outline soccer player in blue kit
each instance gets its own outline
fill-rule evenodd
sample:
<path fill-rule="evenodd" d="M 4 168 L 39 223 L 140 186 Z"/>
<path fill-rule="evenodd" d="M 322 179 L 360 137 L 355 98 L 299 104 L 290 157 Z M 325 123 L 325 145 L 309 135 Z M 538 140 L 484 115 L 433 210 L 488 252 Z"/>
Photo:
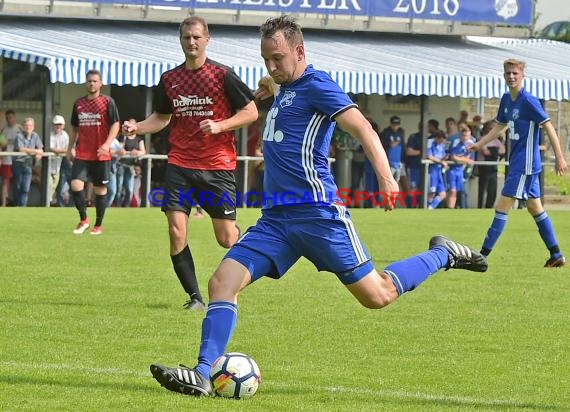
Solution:
<path fill-rule="evenodd" d="M 567 166 L 556 131 L 549 117 L 537 99 L 526 91 L 523 86 L 525 63 L 515 59 L 506 59 L 504 63 L 504 77 L 510 91 L 502 96 L 496 119 L 497 124 L 473 146 L 468 149 L 476 152 L 507 130 L 511 145 L 509 160 L 509 169 L 502 192 L 495 209 L 495 216 L 484 240 L 481 251 L 485 256 L 489 255 L 506 226 L 509 210 L 513 207 L 515 199 L 524 199 L 528 210 L 537 224 L 539 233 L 550 253 L 544 267 L 561 267 L 565 265 L 565 259 L 560 250 L 554 231 L 552 223 L 541 202 L 539 176 L 542 167 L 539 147 L 540 143 L 540 127 L 547 132 L 555 157 L 555 172 L 561 176 L 566 172 Z"/>
<path fill-rule="evenodd" d="M 406 292 L 412 290 L 438 270 L 453 268 L 483 272 L 487 270 L 487 260 L 476 251 L 442 236 L 434 236 L 430 241 L 430 250 L 416 256 L 392 264 L 377 273 L 366 249 L 359 239 L 346 208 L 342 206 L 327 161 L 328 150 L 335 123 L 360 141 L 376 172 L 383 192 L 397 192 L 399 188 L 392 175 L 387 158 L 377 135 L 353 102 L 329 76 L 306 63 L 302 32 L 295 20 L 287 15 L 267 20 L 261 27 L 261 53 L 272 80 L 281 87 L 267 115 L 263 137 L 263 151 L 265 162 L 264 199 L 261 217 L 228 252 L 209 281 L 209 305 L 202 326 L 202 337 L 196 368 L 182 366 L 175 368 L 153 364 L 150 368 L 153 377 L 168 390 L 193 396 L 208 396 L 212 394 L 209 374 L 213 361 L 225 352 L 237 321 L 237 299 L 239 291 L 262 277 L 280 278 L 301 257 L 308 258 L 318 270 L 333 272 L 362 305 L 368 308 L 382 308 Z M 270 97 L 271 81 L 266 77 L 255 94 L 260 99 Z M 387 204 L 385 210 L 391 210 L 394 204 Z"/>

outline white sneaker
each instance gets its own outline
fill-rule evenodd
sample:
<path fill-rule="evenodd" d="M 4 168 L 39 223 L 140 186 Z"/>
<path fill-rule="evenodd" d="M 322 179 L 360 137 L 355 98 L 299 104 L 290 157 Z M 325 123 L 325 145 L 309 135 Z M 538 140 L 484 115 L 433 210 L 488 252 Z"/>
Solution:
<path fill-rule="evenodd" d="M 81 220 L 73 231 L 74 234 L 83 234 L 89 227 L 89 220 L 87 219 L 83 220 Z"/>

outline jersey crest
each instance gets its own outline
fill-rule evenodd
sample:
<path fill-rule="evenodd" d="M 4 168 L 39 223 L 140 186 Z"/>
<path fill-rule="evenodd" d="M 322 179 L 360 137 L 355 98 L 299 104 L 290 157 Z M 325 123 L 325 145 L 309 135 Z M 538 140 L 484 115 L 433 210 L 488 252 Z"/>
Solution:
<path fill-rule="evenodd" d="M 293 100 L 296 96 L 296 92 L 291 90 L 286 90 L 281 100 L 280 101 L 280 105 L 281 107 L 292 106 L 293 104 Z"/>

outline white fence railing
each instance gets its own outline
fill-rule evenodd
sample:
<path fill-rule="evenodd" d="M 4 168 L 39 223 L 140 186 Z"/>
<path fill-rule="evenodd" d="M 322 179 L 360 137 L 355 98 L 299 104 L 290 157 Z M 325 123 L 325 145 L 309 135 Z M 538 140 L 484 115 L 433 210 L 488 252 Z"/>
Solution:
<path fill-rule="evenodd" d="M 149 154 L 135 158 L 145 164 L 146 168 L 143 169 L 145 173 L 145 186 L 143 196 L 146 198 L 151 189 L 151 172 L 153 160 L 166 160 L 169 156 L 160 154 Z M 237 156 L 238 162 L 243 162 L 243 172 L 242 193 L 248 192 L 249 170 L 249 162 L 263 160 L 263 157 L 257 156 Z M 472 165 L 493 166 L 509 166 L 509 161 L 475 161 Z M 46 159 L 48 163 L 47 170 L 50 170 L 50 163 L 52 158 L 61 155 L 51 152 L 44 152 L 41 159 Z M 33 157 L 33 155 L 28 155 L 18 152 L 0 152 L 0 161 L 2 157 L 13 156 L 29 156 Z M 428 171 L 429 165 L 434 163 L 429 160 L 423 158 L 422 163 L 424 167 L 424 176 L 429 176 Z M 427 178 L 424 181 L 423 193 L 428 193 L 429 187 L 429 182 Z M 542 167 L 547 167 L 554 166 L 554 163 L 550 161 L 544 161 Z M 48 180 L 48 187 L 41 190 L 46 190 L 47 194 L 52 193 L 53 188 L 49 187 L 49 178 Z M 44 206 L 49 206 L 51 199 L 46 195 L 45 198 Z M 152 207 L 147 200 L 145 203 L 146 207 Z M 336 159 L 329 159 L 329 163 L 333 163 Z M 423 196 L 424 202 L 424 208 L 426 200 L 427 196 Z M 122 158 L 129 158 L 132 156 L 126 155 Z M 248 207 L 245 201 L 242 207 Z M 447 164 L 453 164 L 453 161 L 448 161 Z"/>

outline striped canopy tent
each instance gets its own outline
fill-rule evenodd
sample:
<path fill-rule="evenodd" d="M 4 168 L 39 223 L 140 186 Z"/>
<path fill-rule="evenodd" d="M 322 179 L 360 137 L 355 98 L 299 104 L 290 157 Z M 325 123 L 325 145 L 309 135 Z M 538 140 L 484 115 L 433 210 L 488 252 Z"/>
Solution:
<path fill-rule="evenodd" d="M 546 40 L 526 40 L 467 37 L 439 36 L 305 30 L 305 42 L 307 58 L 314 66 L 329 72 L 346 92 L 371 94 L 416 95 L 480 98 L 500 97 L 506 90 L 502 75 L 502 60 L 509 58 L 519 58 L 527 62 L 525 88 L 538 97 L 547 100 L 570 100 L 570 72 L 567 68 L 567 57 L 570 53 L 570 45 Z M 177 24 L 91 20 L 21 19 L 0 19 L 0 56 L 42 65 L 48 68 L 51 82 L 72 83 L 83 83 L 88 69 L 95 68 L 101 70 L 105 84 L 141 86 L 156 86 L 161 73 L 181 63 L 183 56 L 178 40 L 178 28 Z M 258 29 L 249 27 L 212 26 L 209 31 L 212 37 L 208 52 L 211 58 L 229 66 L 253 89 L 266 71 L 260 56 Z"/>

